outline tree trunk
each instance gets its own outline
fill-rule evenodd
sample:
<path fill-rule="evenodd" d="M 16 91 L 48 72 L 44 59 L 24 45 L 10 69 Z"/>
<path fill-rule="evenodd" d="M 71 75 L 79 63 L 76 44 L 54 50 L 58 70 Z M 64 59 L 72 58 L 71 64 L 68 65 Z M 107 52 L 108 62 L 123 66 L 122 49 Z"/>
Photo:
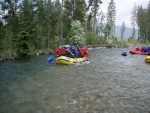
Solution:
<path fill-rule="evenodd" d="M 94 8 L 94 19 L 93 30 L 93 34 L 96 34 L 96 11 L 97 13 L 95 6 Z"/>
<path fill-rule="evenodd" d="M 62 34 L 63 31 L 63 26 L 62 28 L 63 24 L 62 22 L 63 22 L 62 16 L 63 14 L 62 15 L 63 11 L 63 0 L 62 1 L 61 11 L 60 18 L 60 23 L 61 27 L 60 32 L 60 44 L 62 47 L 62 41 L 63 35 L 62 37 L 63 33 Z"/>
<path fill-rule="evenodd" d="M 50 30 L 48 28 L 48 38 L 47 36 L 48 40 L 48 50 L 50 47 L 50 45 L 49 40 L 50 42 L 49 38 L 50 34 L 49 36 L 50 32 Z"/>

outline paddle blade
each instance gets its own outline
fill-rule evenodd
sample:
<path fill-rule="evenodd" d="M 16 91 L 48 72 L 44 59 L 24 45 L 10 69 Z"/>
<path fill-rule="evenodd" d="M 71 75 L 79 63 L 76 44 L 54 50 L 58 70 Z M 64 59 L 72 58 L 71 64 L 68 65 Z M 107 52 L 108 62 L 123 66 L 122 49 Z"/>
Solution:
<path fill-rule="evenodd" d="M 48 62 L 52 63 L 54 59 L 53 55 L 52 57 L 51 55 L 48 59 Z"/>
<path fill-rule="evenodd" d="M 90 55 L 89 55 L 92 60 L 94 60 L 94 57 Z"/>

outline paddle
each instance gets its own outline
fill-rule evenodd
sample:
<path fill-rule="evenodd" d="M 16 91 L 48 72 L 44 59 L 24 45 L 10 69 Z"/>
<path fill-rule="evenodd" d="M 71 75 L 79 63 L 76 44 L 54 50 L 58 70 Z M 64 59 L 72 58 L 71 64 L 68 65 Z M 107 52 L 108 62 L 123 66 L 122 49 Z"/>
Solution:
<path fill-rule="evenodd" d="M 72 51 L 68 50 L 73 57 L 76 61 L 76 66 L 81 64 L 76 58 L 74 54 L 73 55 Z"/>
<path fill-rule="evenodd" d="M 78 46 L 77 44 L 77 47 L 82 55 L 85 56 L 84 54 Z M 88 61 L 87 57 L 86 60 Z"/>
<path fill-rule="evenodd" d="M 74 55 L 70 50 L 68 50 L 72 56 L 76 61 L 77 64 L 78 62 L 78 61 Z"/>
<path fill-rule="evenodd" d="M 52 55 L 48 58 L 48 62 L 51 63 L 52 63 L 54 59 L 53 55 Z"/>
<path fill-rule="evenodd" d="M 94 59 L 94 57 L 89 54 L 90 57 L 93 61 Z"/>
<path fill-rule="evenodd" d="M 84 54 L 78 46 L 77 44 L 77 47 L 83 56 L 84 56 Z M 90 57 L 93 61 L 94 59 L 94 57 L 89 54 Z M 87 60 L 87 59 L 86 58 L 86 60 Z"/>
<path fill-rule="evenodd" d="M 83 56 L 84 56 L 83 52 L 81 50 L 78 46 L 77 44 L 77 47 Z"/>
<path fill-rule="evenodd" d="M 68 49 L 68 50 L 74 59 L 75 58 L 76 58 L 72 52 Z"/>
<path fill-rule="evenodd" d="M 54 59 L 60 56 L 65 52 L 63 50 L 62 52 L 58 54 L 60 55 L 54 58 L 52 54 L 50 57 L 48 57 L 48 61 L 49 63 L 53 63 Z"/>

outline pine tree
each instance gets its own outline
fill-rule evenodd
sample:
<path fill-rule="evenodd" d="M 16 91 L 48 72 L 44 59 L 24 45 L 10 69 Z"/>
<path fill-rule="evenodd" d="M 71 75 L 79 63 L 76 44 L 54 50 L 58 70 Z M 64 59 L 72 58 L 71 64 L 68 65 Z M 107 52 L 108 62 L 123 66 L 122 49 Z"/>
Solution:
<path fill-rule="evenodd" d="M 102 5 L 102 1 L 100 0 L 89 0 L 88 10 L 90 6 L 91 8 L 91 12 L 93 21 L 92 25 L 93 23 L 93 34 L 96 34 L 96 30 L 97 20 L 96 16 L 97 16 L 100 5 L 101 3 Z"/>
<path fill-rule="evenodd" d="M 150 0 L 147 8 L 147 29 L 148 33 L 147 31 L 147 37 L 150 43 Z"/>
<path fill-rule="evenodd" d="M 139 31 L 138 30 L 139 34 L 139 40 L 146 42 L 146 36 L 147 32 L 146 34 L 147 30 L 147 26 L 148 26 L 147 20 L 147 16 L 146 13 L 147 15 L 146 10 L 145 8 L 144 10 L 142 6 L 139 6 L 137 12 L 137 24 Z"/>
<path fill-rule="evenodd" d="M 75 5 L 74 13 L 73 18 L 73 20 L 78 20 L 82 23 L 86 20 L 84 20 L 86 13 L 86 4 L 85 0 L 76 0 Z"/>
<path fill-rule="evenodd" d="M 98 32 L 100 35 L 101 37 L 105 26 L 105 15 L 103 11 L 101 11 L 100 16 L 98 19 L 99 21 L 98 20 L 98 25 L 97 29 L 98 27 Z"/>
<path fill-rule="evenodd" d="M 3 45 L 3 41 L 5 37 L 5 28 L 2 21 L 0 19 L 0 41 L 1 39 L 0 44 L 0 55 L 4 50 L 5 46 Z M 1 55 L 0 57 L 1 59 Z"/>
<path fill-rule="evenodd" d="M 121 28 L 121 38 L 123 41 L 123 38 L 125 30 L 126 27 L 124 22 L 123 21 Z"/>
<path fill-rule="evenodd" d="M 34 48 L 35 43 L 34 42 L 36 39 L 36 34 L 35 36 L 36 31 L 36 27 L 34 21 L 34 15 L 35 17 L 34 11 L 34 7 L 33 7 L 34 5 L 32 1 L 28 0 L 24 0 L 22 5 L 20 9 L 20 13 L 18 21 L 18 32 L 13 40 L 14 44 L 14 45 L 17 50 L 16 50 L 19 57 L 25 57 L 29 55 L 30 49 L 32 45 Z"/>
<path fill-rule="evenodd" d="M 116 8 L 114 0 L 111 0 L 111 2 L 109 2 L 109 5 L 107 11 L 107 25 L 108 23 L 111 27 L 111 30 L 110 35 L 113 36 L 114 36 L 115 29 L 115 25 L 116 13 Z"/>
<path fill-rule="evenodd" d="M 131 14 L 131 24 L 133 28 L 131 39 L 132 38 L 136 37 L 135 36 L 136 28 L 137 14 L 137 8 L 136 3 L 134 3 Z"/>
<path fill-rule="evenodd" d="M 88 32 L 92 32 L 92 16 L 91 12 L 88 16 L 87 14 L 87 19 L 86 28 Z"/>
<path fill-rule="evenodd" d="M 16 36 L 18 32 L 18 19 L 19 5 L 17 5 L 17 2 L 20 0 L 5 0 L 1 1 L 1 6 L 0 6 L 4 12 L 1 16 L 2 16 L 2 23 L 4 23 L 3 27 L 4 29 L 5 36 L 2 41 L 3 41 L 3 45 L 6 47 L 4 47 L 6 51 L 9 50 L 15 50 L 15 48 L 13 46 L 13 41 Z"/>

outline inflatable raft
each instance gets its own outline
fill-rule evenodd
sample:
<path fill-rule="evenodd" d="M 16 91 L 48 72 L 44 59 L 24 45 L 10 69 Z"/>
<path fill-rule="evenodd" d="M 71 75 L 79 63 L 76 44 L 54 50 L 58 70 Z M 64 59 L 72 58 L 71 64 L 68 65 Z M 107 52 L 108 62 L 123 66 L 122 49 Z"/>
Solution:
<path fill-rule="evenodd" d="M 142 52 L 140 48 L 136 48 L 135 50 L 130 50 L 129 52 L 132 54 L 139 54 L 144 55 L 148 55 L 148 52 Z"/>
<path fill-rule="evenodd" d="M 59 56 L 61 57 L 56 58 L 56 63 L 59 64 L 63 64 L 67 65 L 74 64 L 78 62 L 84 62 L 86 59 L 86 57 L 80 58 L 72 58 L 64 56 Z"/>
<path fill-rule="evenodd" d="M 145 60 L 146 63 L 150 63 L 150 56 L 147 56 Z"/>

